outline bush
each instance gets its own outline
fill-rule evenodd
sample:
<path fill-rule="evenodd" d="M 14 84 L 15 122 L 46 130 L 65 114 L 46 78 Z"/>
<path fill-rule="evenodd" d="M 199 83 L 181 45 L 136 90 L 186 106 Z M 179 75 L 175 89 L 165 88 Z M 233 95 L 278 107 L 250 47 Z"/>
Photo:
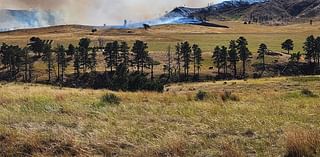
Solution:
<path fill-rule="evenodd" d="M 201 101 L 205 99 L 208 95 L 207 96 L 207 92 L 200 90 L 199 90 L 196 95 L 196 98 L 194 98 L 198 101 Z"/>
<path fill-rule="evenodd" d="M 224 91 L 224 92 L 221 96 L 222 100 L 225 101 L 231 100 L 232 101 L 240 101 L 240 98 L 237 96 L 231 93 L 233 92 L 230 91 Z"/>
<path fill-rule="evenodd" d="M 287 131 L 285 135 L 286 139 L 286 149 L 287 151 L 285 157 L 304 157 L 302 156 L 309 157 L 314 157 L 319 156 L 320 150 L 320 133 L 317 131 L 304 129 L 296 128 L 292 129 L 294 130 Z"/>
<path fill-rule="evenodd" d="M 316 95 L 311 91 L 308 89 L 303 89 L 301 92 L 302 95 L 309 97 L 317 97 L 317 95 Z"/>
<path fill-rule="evenodd" d="M 104 103 L 113 105 L 117 105 L 120 104 L 121 99 L 119 97 L 112 93 L 108 93 L 103 96 L 101 101 Z"/>

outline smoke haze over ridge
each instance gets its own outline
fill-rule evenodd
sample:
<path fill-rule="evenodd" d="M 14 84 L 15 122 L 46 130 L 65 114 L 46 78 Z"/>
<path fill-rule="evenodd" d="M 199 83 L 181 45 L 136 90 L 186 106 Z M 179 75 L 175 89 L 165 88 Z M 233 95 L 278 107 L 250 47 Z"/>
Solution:
<path fill-rule="evenodd" d="M 59 16 L 62 16 L 64 23 L 71 24 L 87 24 L 91 25 L 114 24 L 122 24 L 123 20 L 126 19 L 130 21 L 142 21 L 148 19 L 156 18 L 162 15 L 167 11 L 169 11 L 175 7 L 184 5 L 192 7 L 199 7 L 206 6 L 210 2 L 218 2 L 222 0 L 0 0 L 0 9 L 24 9 L 49 10 L 54 11 L 59 13 Z"/>

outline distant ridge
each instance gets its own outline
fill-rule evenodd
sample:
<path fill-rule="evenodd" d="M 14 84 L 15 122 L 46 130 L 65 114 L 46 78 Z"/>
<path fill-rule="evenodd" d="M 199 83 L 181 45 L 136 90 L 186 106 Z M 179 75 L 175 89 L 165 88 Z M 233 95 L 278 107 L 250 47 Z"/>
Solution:
<path fill-rule="evenodd" d="M 182 17 L 197 18 L 203 20 L 210 18 L 218 19 L 223 20 L 230 20 L 234 19 L 248 21 L 263 23 L 274 22 L 285 22 L 290 21 L 295 22 L 304 19 L 320 19 L 320 0 L 230 0 L 219 3 L 211 5 L 203 8 L 198 8 L 178 7 L 173 10 L 164 16 L 169 17 L 173 17 L 178 16 Z"/>

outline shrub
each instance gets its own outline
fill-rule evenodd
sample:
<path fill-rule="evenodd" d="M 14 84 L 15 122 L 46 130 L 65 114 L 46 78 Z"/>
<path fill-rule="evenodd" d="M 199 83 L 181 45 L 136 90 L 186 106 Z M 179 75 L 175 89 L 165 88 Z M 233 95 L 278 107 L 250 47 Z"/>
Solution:
<path fill-rule="evenodd" d="M 236 101 L 240 101 L 240 98 L 237 96 L 231 93 L 233 92 L 229 91 L 223 91 L 225 92 L 221 95 L 221 99 L 224 101 L 229 101 L 227 100 Z"/>
<path fill-rule="evenodd" d="M 304 157 L 302 156 L 309 157 L 315 157 L 320 155 L 320 133 L 312 130 L 301 129 L 297 129 L 295 128 L 293 132 L 293 130 L 286 132 L 285 136 L 286 138 L 286 152 L 287 150 L 285 157 Z"/>
<path fill-rule="evenodd" d="M 109 93 L 105 94 L 102 98 L 102 102 L 107 104 L 116 105 L 120 104 L 121 99 L 119 97 L 112 93 Z"/>
<path fill-rule="evenodd" d="M 198 101 L 201 101 L 205 99 L 208 95 L 207 96 L 207 92 L 200 90 L 199 90 L 196 95 L 196 98 L 194 98 Z"/>
<path fill-rule="evenodd" d="M 303 89 L 301 92 L 302 95 L 309 97 L 317 97 L 317 95 L 316 95 L 311 91 L 308 89 Z"/>

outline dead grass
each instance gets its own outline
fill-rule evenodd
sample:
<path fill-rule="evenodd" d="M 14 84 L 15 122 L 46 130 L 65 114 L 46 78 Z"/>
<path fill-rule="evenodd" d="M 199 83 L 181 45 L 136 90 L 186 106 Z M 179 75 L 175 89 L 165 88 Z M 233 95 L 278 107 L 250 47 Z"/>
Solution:
<path fill-rule="evenodd" d="M 300 148 L 310 153 L 316 144 L 311 137 L 316 137 L 315 131 L 307 128 L 320 128 L 320 114 L 319 99 L 315 97 L 306 97 L 300 94 L 302 89 L 307 88 L 319 96 L 320 92 L 319 81 L 295 81 L 291 78 L 285 77 L 281 78 L 270 78 L 242 81 L 192 83 L 172 84 L 168 86 L 170 90 L 164 93 L 144 92 L 111 92 L 107 90 L 74 89 L 32 84 L 18 84 L 12 83 L 0 85 L 0 99 L 2 103 L 0 109 L 0 156 L 95 156 L 173 156 L 247 156 L 251 155 L 260 156 L 278 156 L 286 154 L 292 149 Z M 105 93 L 113 93 L 122 100 L 119 105 L 107 105 L 103 107 L 97 107 Z M 224 91 L 230 91 L 242 99 L 238 101 L 222 101 L 218 95 Z M 206 91 L 209 96 L 202 101 L 196 101 L 195 96 L 198 90 Z M 296 126 L 292 129 L 286 129 L 290 126 Z M 300 145 L 308 145 L 307 147 L 300 147 Z M 295 128 L 306 129 L 301 131 Z"/>
<path fill-rule="evenodd" d="M 287 151 L 285 156 L 288 157 L 315 157 L 320 155 L 320 132 L 317 130 L 311 130 L 300 128 L 292 128 L 285 133 L 286 143 L 286 149 Z"/>

